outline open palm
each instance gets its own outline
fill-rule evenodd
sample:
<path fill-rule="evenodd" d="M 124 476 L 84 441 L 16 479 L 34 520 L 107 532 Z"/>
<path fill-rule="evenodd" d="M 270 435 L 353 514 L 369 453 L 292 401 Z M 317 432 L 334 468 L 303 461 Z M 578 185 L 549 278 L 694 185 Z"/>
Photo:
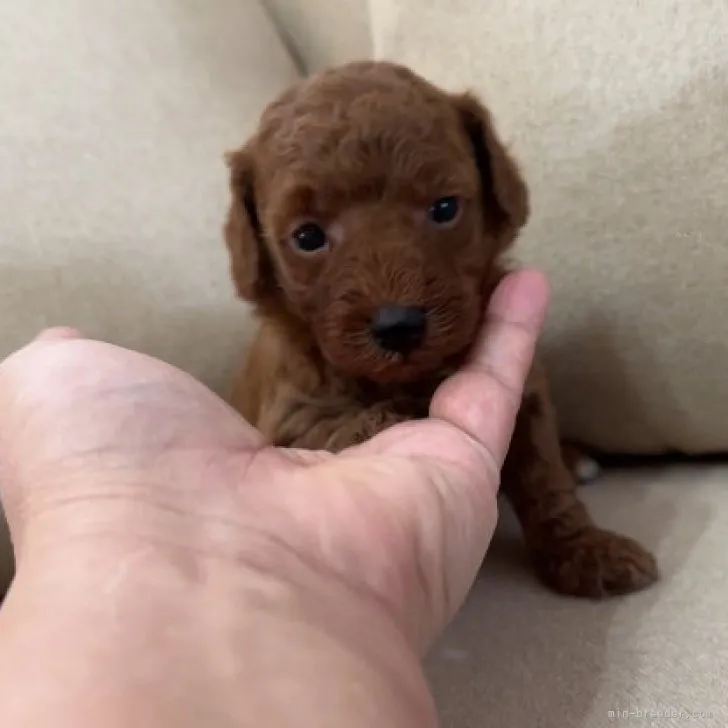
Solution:
<path fill-rule="evenodd" d="M 132 548 L 150 544 L 263 568 L 272 550 L 306 568 L 332 574 L 364 597 L 383 602 L 418 648 L 424 649 L 462 603 L 486 550 L 495 522 L 498 479 L 549 295 L 544 279 L 535 272 L 520 272 L 505 280 L 494 296 L 482 338 L 474 350 L 472 363 L 442 386 L 431 404 L 430 419 L 398 425 L 367 442 L 337 455 L 267 447 L 258 433 L 206 388 L 177 369 L 143 355 L 61 331 L 50 331 L 0 364 L 0 492 L 16 547 L 19 571 L 25 559 L 46 549 L 62 550 L 71 532 L 75 549 L 83 541 L 116 554 L 120 540 Z"/>

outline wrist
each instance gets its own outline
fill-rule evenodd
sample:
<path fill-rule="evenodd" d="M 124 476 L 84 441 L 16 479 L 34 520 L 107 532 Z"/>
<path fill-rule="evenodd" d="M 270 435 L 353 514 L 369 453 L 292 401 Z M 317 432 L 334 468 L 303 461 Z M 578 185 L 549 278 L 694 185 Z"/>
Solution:
<path fill-rule="evenodd" d="M 359 594 L 335 577 L 294 561 L 276 571 L 271 588 L 270 574 L 262 573 L 264 586 L 253 585 L 245 592 L 256 607 L 246 610 L 250 632 L 257 647 L 251 650 L 250 679 L 257 682 L 265 699 L 260 706 L 262 716 L 270 705 L 277 707 L 260 723 L 276 727 L 292 725 L 370 727 L 389 725 L 404 728 L 429 728 L 436 725 L 436 713 L 418 655 L 388 610 L 366 595 Z M 299 700 L 291 701 L 291 695 L 298 695 Z"/>
<path fill-rule="evenodd" d="M 79 705 L 89 705 L 89 690 L 100 697 L 89 721 L 115 727 L 114 717 L 126 726 L 132 714 L 138 723 L 186 725 L 198 725 L 197 716 L 220 715 L 214 726 L 241 726 L 254 714 L 257 722 L 269 726 L 346 724 L 354 728 L 384 725 L 427 727 L 436 723 L 434 710 L 417 655 L 387 610 L 370 598 L 357 594 L 337 579 L 298 560 L 294 553 L 261 547 L 242 563 L 165 548 L 89 549 L 87 544 L 73 553 L 69 548 L 60 560 L 23 564 L 0 623 L 0 707 L 0 724 L 47 725 L 29 720 L 23 710 L 43 711 L 44 705 L 23 703 L 24 693 L 16 684 L 37 684 L 40 665 L 47 665 L 55 691 L 49 690 L 46 704 L 49 726 L 84 725 L 79 719 Z M 145 687 L 149 698 L 145 705 L 138 696 Z"/>

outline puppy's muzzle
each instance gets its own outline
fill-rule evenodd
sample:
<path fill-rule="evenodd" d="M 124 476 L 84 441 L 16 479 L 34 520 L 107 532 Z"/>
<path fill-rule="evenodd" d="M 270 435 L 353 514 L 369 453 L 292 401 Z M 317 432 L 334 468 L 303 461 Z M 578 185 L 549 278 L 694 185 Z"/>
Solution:
<path fill-rule="evenodd" d="M 416 306 L 386 305 L 379 308 L 375 313 L 370 323 L 370 330 L 372 337 L 378 346 L 386 352 L 407 355 L 421 345 L 425 336 L 427 324 L 426 309 Z"/>

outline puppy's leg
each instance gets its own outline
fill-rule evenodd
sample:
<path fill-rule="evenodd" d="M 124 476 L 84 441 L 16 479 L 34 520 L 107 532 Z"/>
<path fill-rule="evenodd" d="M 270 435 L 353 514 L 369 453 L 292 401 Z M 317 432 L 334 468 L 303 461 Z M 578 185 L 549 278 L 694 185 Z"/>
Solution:
<path fill-rule="evenodd" d="M 503 492 L 513 506 L 522 527 L 530 555 L 538 577 L 551 588 L 560 593 L 576 596 L 597 598 L 637 591 L 653 583 L 659 577 L 655 558 L 634 540 L 600 528 L 595 525 L 586 507 L 578 498 L 576 480 L 563 459 L 545 374 L 536 365 L 519 414 L 510 450 L 503 471 Z"/>

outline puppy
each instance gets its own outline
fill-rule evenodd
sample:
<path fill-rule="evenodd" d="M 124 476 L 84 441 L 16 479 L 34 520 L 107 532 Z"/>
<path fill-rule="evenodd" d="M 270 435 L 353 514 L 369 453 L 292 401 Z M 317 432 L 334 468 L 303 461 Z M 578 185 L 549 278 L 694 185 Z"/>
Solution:
<path fill-rule="evenodd" d="M 290 88 L 265 109 L 257 132 L 242 148 L 228 155 L 232 200 L 223 229 L 238 297 L 252 303 L 261 324 L 232 395 L 233 406 L 276 445 L 337 451 L 367 439 L 399 421 L 427 416 L 430 399 L 440 382 L 460 366 L 474 340 L 486 302 L 506 270 L 504 255 L 529 217 L 528 191 L 517 166 L 499 140 L 490 114 L 473 95 L 445 93 L 403 66 L 382 62 L 357 62 L 321 72 Z M 656 560 L 635 541 L 597 527 L 578 496 L 575 476 L 564 460 L 544 367 L 536 360 L 529 378 L 502 478 L 502 490 L 517 514 L 536 574 L 549 588 L 564 594 L 595 598 L 637 591 L 657 580 Z"/>

